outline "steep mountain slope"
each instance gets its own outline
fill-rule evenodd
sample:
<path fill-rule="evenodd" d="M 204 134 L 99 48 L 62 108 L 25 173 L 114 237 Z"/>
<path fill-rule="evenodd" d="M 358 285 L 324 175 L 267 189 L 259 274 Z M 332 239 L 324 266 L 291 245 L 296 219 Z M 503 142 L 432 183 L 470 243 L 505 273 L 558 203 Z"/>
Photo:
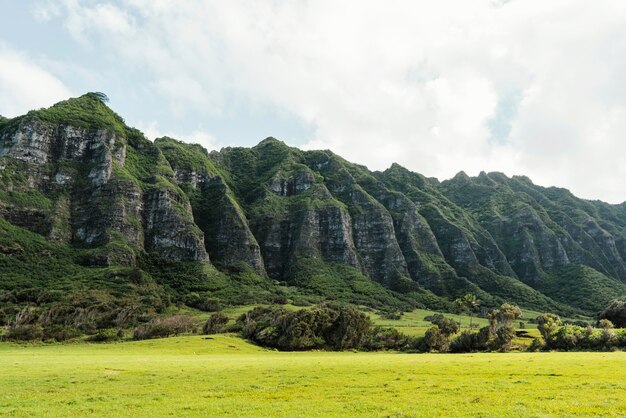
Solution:
<path fill-rule="evenodd" d="M 492 235 L 506 256 L 513 270 L 522 281 L 557 300 L 577 305 L 586 304 L 600 293 L 608 295 L 623 292 L 623 284 L 626 280 L 623 246 L 625 233 L 623 213 L 618 206 L 580 200 L 564 189 L 551 188 L 547 189 L 535 185 L 525 177 L 508 178 L 500 173 L 483 173 L 474 179 L 462 174 L 442 183 L 440 188 L 445 195 L 472 214 Z M 581 288 L 587 281 L 599 287 L 593 292 L 576 296 L 568 288 Z"/>
<path fill-rule="evenodd" d="M 506 301 L 530 308 L 568 313 L 593 313 L 617 296 L 626 295 L 626 206 L 580 200 L 562 189 L 538 187 L 526 178 L 490 173 L 471 178 L 462 173 L 441 183 L 395 165 L 382 172 L 371 172 L 328 151 L 300 151 L 270 137 L 252 148 L 227 148 L 209 153 L 200 146 L 162 137 L 152 143 L 110 110 L 99 94 L 91 93 L 14 119 L 0 118 L 0 290 L 13 294 L 35 286 L 51 290 L 99 289 L 119 297 L 133 295 L 146 304 L 158 297 L 163 305 L 172 300 L 193 304 L 200 298 L 217 298 L 226 303 L 249 303 L 289 299 L 303 302 L 334 298 L 390 309 L 404 309 L 419 305 L 447 309 L 452 298 L 472 291 L 488 306 Z"/>

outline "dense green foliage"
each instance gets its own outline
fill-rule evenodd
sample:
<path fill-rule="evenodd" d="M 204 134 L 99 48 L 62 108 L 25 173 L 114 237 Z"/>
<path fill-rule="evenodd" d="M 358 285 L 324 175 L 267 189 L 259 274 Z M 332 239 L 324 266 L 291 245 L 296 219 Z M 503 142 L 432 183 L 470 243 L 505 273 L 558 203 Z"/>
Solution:
<path fill-rule="evenodd" d="M 608 320 L 612 322 L 616 326 L 620 328 L 626 328 L 626 299 L 617 299 L 612 301 L 600 315 L 600 318 Z"/>
<path fill-rule="evenodd" d="M 372 324 L 369 318 L 354 306 L 332 303 L 325 303 L 309 309 L 303 309 L 296 311 L 289 311 L 283 308 L 259 307 L 243 315 L 239 318 L 242 328 L 243 336 L 261 345 L 291 351 L 324 348 L 335 350 L 358 349 L 362 347 L 366 341 L 367 336 Z"/>
<path fill-rule="evenodd" d="M 150 322 L 141 325 L 134 330 L 133 337 L 136 340 L 159 338 L 163 338 L 192 332 L 196 330 L 198 326 L 198 322 L 192 317 L 184 315 L 176 315 L 168 317 L 156 318 L 152 319 Z"/>
<path fill-rule="evenodd" d="M 609 350 L 618 348 L 621 349 L 626 348 L 626 329 L 614 330 L 612 322 L 605 319 L 599 320 L 597 329 L 591 326 L 582 326 L 565 323 L 556 315 L 552 314 L 543 314 L 538 319 L 538 328 L 541 333 L 543 341 L 536 345 L 539 348 L 562 350 Z M 607 310 L 614 308 L 615 304 L 611 304 Z"/>

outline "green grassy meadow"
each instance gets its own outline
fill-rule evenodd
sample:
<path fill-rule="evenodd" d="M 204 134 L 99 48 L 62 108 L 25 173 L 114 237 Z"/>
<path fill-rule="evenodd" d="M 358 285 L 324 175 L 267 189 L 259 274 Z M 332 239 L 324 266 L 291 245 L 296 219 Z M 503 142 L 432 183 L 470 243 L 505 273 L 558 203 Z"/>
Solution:
<path fill-rule="evenodd" d="M 231 335 L 191 336 L 155 340 L 102 344 L 70 344 L 34 345 L 0 344 L 0 416 L 270 416 L 283 417 L 306 416 L 525 416 L 625 416 L 626 409 L 626 353 L 540 353 L 416 354 L 334 352 L 302 352 L 288 353 L 262 349 Z"/>

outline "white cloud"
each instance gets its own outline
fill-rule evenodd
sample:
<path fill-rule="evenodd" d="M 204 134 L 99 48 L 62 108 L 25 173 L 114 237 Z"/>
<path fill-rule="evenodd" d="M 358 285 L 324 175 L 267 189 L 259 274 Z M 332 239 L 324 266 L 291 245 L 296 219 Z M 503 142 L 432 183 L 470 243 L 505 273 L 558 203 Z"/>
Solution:
<path fill-rule="evenodd" d="M 31 11 L 35 19 L 39 22 L 44 22 L 49 21 L 61 15 L 61 9 L 59 5 L 49 0 L 48 1 L 44 1 L 31 5 Z"/>
<path fill-rule="evenodd" d="M 0 43 L 0 114 L 7 117 L 15 117 L 35 108 L 46 107 L 72 96 L 71 92 L 60 80 L 38 65 L 25 55 L 17 52 Z"/>
<path fill-rule="evenodd" d="M 75 38 L 82 41 L 87 32 L 95 30 L 101 30 L 110 34 L 121 36 L 129 36 L 133 22 L 132 18 L 127 12 L 112 4 L 107 2 L 103 2 L 97 3 L 92 6 L 82 6 L 81 0 L 60 0 L 65 6 L 68 13 L 65 26 Z"/>
<path fill-rule="evenodd" d="M 499 170 L 511 174 L 525 174 L 542 184 L 568 187 L 580 196 L 617 202 L 626 199 L 626 142 L 622 138 L 625 131 L 626 91 L 626 26 L 626 2 L 619 0 L 592 2 L 581 0 L 468 1 L 464 0 L 383 2 L 371 0 L 339 2 L 328 0 L 294 1 L 144 0 L 95 1 L 63 0 L 66 7 L 66 26 L 77 39 L 88 39 L 104 52 L 116 55 L 120 61 L 143 69 L 148 86 L 167 99 L 172 110 L 182 115 L 191 108 L 219 116 L 235 104 L 270 105 L 290 112 L 317 128 L 306 148 L 330 148 L 349 159 L 381 170 L 394 161 L 430 176 L 449 177 L 461 169 L 473 175 L 482 170 Z"/>

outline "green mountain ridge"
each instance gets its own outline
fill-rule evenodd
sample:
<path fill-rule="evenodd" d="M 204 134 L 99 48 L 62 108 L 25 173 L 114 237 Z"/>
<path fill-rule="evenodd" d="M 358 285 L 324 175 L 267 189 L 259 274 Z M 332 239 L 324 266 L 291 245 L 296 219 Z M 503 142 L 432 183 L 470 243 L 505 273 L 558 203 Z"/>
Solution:
<path fill-rule="evenodd" d="M 139 305 L 162 309 L 173 301 L 192 305 L 200 299 L 214 299 L 227 304 L 267 303 L 288 300 L 300 303 L 337 299 L 384 309 L 409 309 L 416 306 L 449 309 L 451 299 L 472 291 L 489 307 L 508 301 L 530 309 L 590 315 L 603 308 L 609 301 L 626 293 L 626 206 L 578 199 L 565 189 L 537 187 L 527 177 L 482 172 L 475 178 L 462 173 L 442 183 L 394 164 L 383 172 L 373 172 L 361 165 L 351 163 L 328 150 L 303 151 L 270 137 L 251 148 L 231 147 L 209 152 L 202 147 L 165 137 L 152 142 L 107 107 L 99 94 L 91 93 L 13 119 L 0 119 L 0 300 L 32 303 L 49 293 L 46 300 L 88 294 L 112 304 L 130 300 Z"/>

